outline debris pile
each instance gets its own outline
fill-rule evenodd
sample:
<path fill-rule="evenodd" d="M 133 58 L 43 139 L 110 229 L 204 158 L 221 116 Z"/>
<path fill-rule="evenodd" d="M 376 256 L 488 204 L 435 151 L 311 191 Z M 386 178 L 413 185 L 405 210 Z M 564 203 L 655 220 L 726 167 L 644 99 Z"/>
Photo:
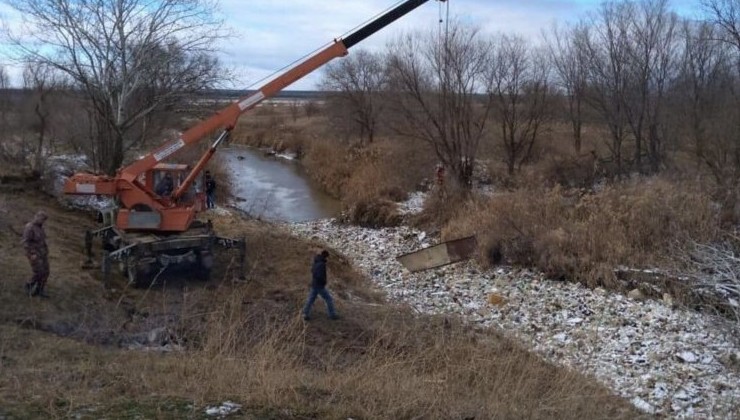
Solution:
<path fill-rule="evenodd" d="M 77 172 L 86 171 L 91 170 L 84 155 L 60 155 L 48 158 L 42 178 L 42 189 L 47 193 L 58 198 L 62 204 L 68 207 L 81 210 L 101 210 L 115 205 L 114 200 L 110 197 L 93 195 L 65 196 L 63 193 L 63 188 L 67 178 Z"/>
<path fill-rule="evenodd" d="M 430 239 L 422 232 L 406 227 L 371 229 L 340 225 L 331 220 L 286 225 L 294 235 L 324 242 L 353 260 L 356 266 L 387 292 L 390 299 L 408 304 L 422 312 L 432 314 L 457 314 L 480 326 L 494 326 L 510 334 L 552 362 L 579 370 L 596 378 L 645 412 L 678 417 L 730 417 L 740 409 L 740 371 L 735 360 L 738 356 L 737 342 L 722 325 L 722 321 L 706 315 L 672 307 L 664 301 L 634 299 L 602 289 L 591 290 L 579 284 L 546 280 L 542 274 L 527 270 L 500 267 L 483 271 L 473 261 L 411 274 L 402 268 L 394 257 L 429 245 Z"/>

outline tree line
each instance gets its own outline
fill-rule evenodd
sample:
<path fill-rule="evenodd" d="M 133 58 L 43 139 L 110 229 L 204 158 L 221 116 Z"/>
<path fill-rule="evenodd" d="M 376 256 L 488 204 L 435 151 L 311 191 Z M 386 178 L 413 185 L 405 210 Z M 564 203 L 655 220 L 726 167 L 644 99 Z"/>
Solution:
<path fill-rule="evenodd" d="M 544 133 L 555 123 L 568 122 L 574 155 L 584 154 L 584 129 L 596 130 L 606 152 L 601 153 L 617 177 L 632 172 L 655 173 L 677 165 L 685 157 L 712 174 L 719 184 L 735 186 L 740 178 L 739 104 L 740 50 L 740 0 L 703 0 L 704 19 L 683 18 L 673 11 L 668 0 L 609 0 L 575 22 L 546 29 L 542 42 L 508 34 L 488 36 L 473 27 L 454 22 L 443 30 L 407 34 L 392 41 L 382 53 L 360 51 L 327 66 L 322 87 L 335 92 L 326 111 L 350 133 L 356 133 L 364 144 L 373 142 L 379 130 L 388 128 L 398 135 L 423 141 L 464 186 L 470 185 L 480 146 L 494 144 L 511 175 L 534 160 Z M 30 154 L 36 167 L 57 139 L 87 155 L 96 169 L 113 174 L 123 163 L 126 153 L 177 124 L 170 116 L 193 98 L 193 94 L 216 86 L 229 76 L 214 54 L 213 44 L 226 35 L 212 0 L 42 0 L 36 1 L 2 0 L 25 17 L 20 28 L 4 28 L 4 40 L 24 70 L 24 104 L 7 92 L 0 100 L 0 120 L 5 136 L 20 137 L 20 154 Z M 0 87 L 8 87 L 7 72 L 0 72 Z"/>
<path fill-rule="evenodd" d="M 602 144 L 601 160 L 608 162 L 614 177 L 632 173 L 657 173 L 670 168 L 679 168 L 687 160 L 711 174 L 719 185 L 735 187 L 740 177 L 740 0 L 703 0 L 701 19 L 678 16 L 667 0 L 622 0 L 605 2 L 573 23 L 555 25 L 543 31 L 542 42 L 508 34 L 489 36 L 463 23 L 452 23 L 447 30 L 407 34 L 391 42 L 382 53 L 359 52 L 328 66 L 322 87 L 333 92 L 328 109 L 335 120 L 366 143 L 372 143 L 380 127 L 388 127 L 394 134 L 421 140 L 433 149 L 439 161 L 450 169 L 462 185 L 469 187 L 478 151 L 483 143 L 495 144 L 511 175 L 536 158 L 533 153 L 551 124 L 567 122 L 574 156 L 594 152 L 583 148 L 585 128 L 595 129 Z"/>
<path fill-rule="evenodd" d="M 227 35 L 215 13 L 217 2 L 210 0 L 36 0 L 2 0 L 21 17 L 16 27 L 3 27 L 4 42 L 12 60 L 23 67 L 23 88 L 19 91 L 4 90 L 0 111 L 5 140 L 1 151 L 6 157 L 30 152 L 34 156 L 32 166 L 39 167 L 45 154 L 52 153 L 55 143 L 62 143 L 87 156 L 94 169 L 113 175 L 123 163 L 127 152 L 178 124 L 170 117 L 191 100 L 194 94 L 212 88 L 229 76 L 214 53 L 214 43 Z M 7 71 L 0 72 L 0 88 L 8 88 Z"/>

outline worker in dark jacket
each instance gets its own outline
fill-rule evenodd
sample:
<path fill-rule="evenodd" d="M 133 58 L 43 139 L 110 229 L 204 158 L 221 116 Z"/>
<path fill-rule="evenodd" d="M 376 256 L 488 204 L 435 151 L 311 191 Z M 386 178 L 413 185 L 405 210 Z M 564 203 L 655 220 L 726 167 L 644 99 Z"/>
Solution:
<path fill-rule="evenodd" d="M 35 296 L 48 297 L 44 290 L 49 276 L 48 247 L 46 241 L 46 235 L 43 226 L 48 217 L 46 213 L 42 211 L 38 211 L 31 222 L 27 223 L 24 229 L 22 243 L 27 257 L 31 266 L 33 274 L 31 280 L 25 286 L 26 293 L 30 296 Z"/>
<path fill-rule="evenodd" d="M 155 191 L 159 196 L 164 197 L 171 195 L 174 188 L 174 182 L 172 176 L 169 172 L 166 172 L 163 177 L 156 186 Z"/>
<path fill-rule="evenodd" d="M 215 208 L 215 197 L 216 183 L 210 172 L 211 171 L 205 171 L 205 182 L 206 202 L 206 206 L 208 209 Z"/>
<path fill-rule="evenodd" d="M 309 320 L 311 308 L 317 297 L 321 296 L 325 302 L 330 319 L 338 319 L 334 306 L 332 296 L 326 288 L 327 282 L 326 263 L 329 255 L 328 251 L 324 250 L 314 257 L 312 269 L 312 280 L 310 292 L 307 300 L 303 309 L 304 320 Z"/>

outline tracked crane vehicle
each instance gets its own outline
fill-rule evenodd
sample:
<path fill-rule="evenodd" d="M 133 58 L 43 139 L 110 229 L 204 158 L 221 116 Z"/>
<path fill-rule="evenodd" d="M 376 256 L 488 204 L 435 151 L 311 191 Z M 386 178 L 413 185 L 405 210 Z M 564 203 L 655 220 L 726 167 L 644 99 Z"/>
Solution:
<path fill-rule="evenodd" d="M 333 59 L 347 55 L 350 48 L 428 1 L 424 0 L 408 0 L 400 3 L 345 37 L 336 40 L 287 70 L 247 96 L 241 98 L 214 115 L 183 132 L 180 136 L 118 171 L 115 176 L 80 173 L 74 174 L 65 182 L 64 193 L 74 195 L 103 195 L 115 198 L 116 207 L 101 213 L 102 228 L 86 232 L 85 239 L 88 262 L 92 261 L 92 239 L 100 236 L 105 254 L 102 265 L 106 280 L 114 263 L 118 263 L 130 282 L 138 286 L 148 285 L 157 274 L 172 266 L 194 266 L 200 278 L 207 279 L 214 264 L 213 252 L 215 247 L 239 249 L 240 268 L 243 274 L 246 248 L 245 239 L 232 239 L 216 235 L 210 222 L 202 222 L 196 217 L 204 208 L 204 194 L 193 191 L 192 187 L 217 149 L 228 137 L 241 115 Z M 166 162 L 185 147 L 202 141 L 215 133 L 218 133 L 212 144 L 193 166 Z M 169 176 L 173 186 L 165 195 L 156 188 L 160 180 Z"/>

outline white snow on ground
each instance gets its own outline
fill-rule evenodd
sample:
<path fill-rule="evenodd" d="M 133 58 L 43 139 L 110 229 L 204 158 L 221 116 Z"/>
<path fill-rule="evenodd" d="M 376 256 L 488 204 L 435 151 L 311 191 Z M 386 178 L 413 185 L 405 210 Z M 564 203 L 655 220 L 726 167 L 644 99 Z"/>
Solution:
<path fill-rule="evenodd" d="M 285 225 L 296 236 L 322 241 L 345 254 L 395 301 L 407 303 L 420 312 L 434 314 L 457 314 L 480 326 L 494 326 L 512 335 L 553 363 L 577 369 L 596 378 L 645 412 L 678 418 L 738 418 L 740 414 L 740 372 L 737 343 L 719 320 L 695 312 L 671 308 L 662 302 L 633 300 L 601 289 L 591 290 L 578 284 L 548 281 L 539 273 L 508 268 L 481 270 L 472 261 L 414 274 L 408 272 L 395 260 L 396 256 L 421 248 L 429 239 L 419 231 L 405 227 L 374 230 L 336 224 L 330 220 Z"/>
<path fill-rule="evenodd" d="M 412 192 L 406 201 L 399 203 L 398 209 L 400 214 L 415 214 L 420 212 L 423 208 L 424 201 L 428 193 L 420 192 Z"/>
<path fill-rule="evenodd" d="M 215 416 L 221 418 L 234 414 L 238 413 L 241 409 L 241 405 L 230 401 L 226 401 L 219 406 L 208 406 L 205 410 L 206 415 L 211 416 Z"/>
<path fill-rule="evenodd" d="M 276 157 L 287 160 L 292 161 L 293 161 L 297 159 L 295 154 L 289 153 L 276 153 Z"/>

